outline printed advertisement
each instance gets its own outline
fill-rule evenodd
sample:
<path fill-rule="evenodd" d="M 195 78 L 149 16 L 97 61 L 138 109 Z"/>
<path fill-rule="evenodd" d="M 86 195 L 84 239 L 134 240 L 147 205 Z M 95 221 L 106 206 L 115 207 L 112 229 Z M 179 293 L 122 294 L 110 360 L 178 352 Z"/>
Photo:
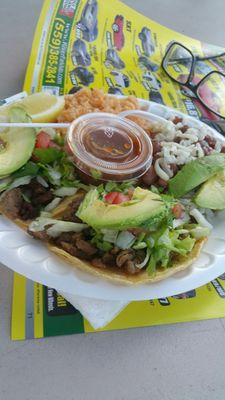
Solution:
<path fill-rule="evenodd" d="M 74 93 L 83 87 L 95 87 L 103 89 L 107 93 L 118 95 L 132 95 L 176 108 L 192 116 L 208 121 L 217 122 L 220 118 L 210 112 L 196 99 L 190 98 L 184 88 L 170 79 L 161 68 L 161 63 L 167 49 L 175 41 L 181 43 L 192 51 L 194 55 L 201 57 L 223 53 L 223 49 L 213 46 L 209 46 L 167 28 L 141 15 L 118 0 L 109 1 L 101 0 L 45 0 L 35 36 L 25 82 L 24 88 L 27 92 L 46 91 L 55 94 Z M 225 56 L 217 58 L 196 62 L 194 80 L 195 84 L 211 70 L 223 70 L 225 65 Z M 181 74 L 182 70 L 179 66 L 175 67 L 177 74 Z M 216 126 L 219 130 L 220 124 Z"/>
<path fill-rule="evenodd" d="M 14 279 L 12 315 L 11 336 L 12 340 L 20 340 L 70 334 L 96 332 L 84 317 L 60 295 L 55 290 L 29 280 L 22 276 L 15 273 Z M 151 300 L 131 302 L 115 319 L 102 329 L 98 329 L 97 332 L 148 326 L 168 324 L 174 323 L 225 317 L 225 273 L 218 278 L 212 281 L 208 284 L 197 289 L 171 297 Z"/>

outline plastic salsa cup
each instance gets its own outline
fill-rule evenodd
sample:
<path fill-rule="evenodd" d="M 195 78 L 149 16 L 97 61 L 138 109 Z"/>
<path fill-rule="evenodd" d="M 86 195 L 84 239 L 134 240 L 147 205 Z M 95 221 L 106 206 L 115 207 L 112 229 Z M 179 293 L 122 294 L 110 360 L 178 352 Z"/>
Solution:
<path fill-rule="evenodd" d="M 75 165 L 81 172 L 96 180 L 107 181 L 115 181 L 119 182 L 129 180 L 136 179 L 142 176 L 151 166 L 153 149 L 151 141 L 146 132 L 139 126 L 131 120 L 109 113 L 90 113 L 82 116 L 73 121 L 68 129 L 67 138 L 67 142 L 72 153 Z"/>

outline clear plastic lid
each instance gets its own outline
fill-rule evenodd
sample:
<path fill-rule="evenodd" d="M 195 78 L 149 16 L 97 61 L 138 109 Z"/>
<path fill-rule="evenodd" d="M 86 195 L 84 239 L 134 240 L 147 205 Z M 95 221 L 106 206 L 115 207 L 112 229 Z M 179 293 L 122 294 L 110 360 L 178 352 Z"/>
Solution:
<path fill-rule="evenodd" d="M 74 156 L 74 161 L 78 169 L 89 176 L 93 178 L 106 181 L 110 180 L 117 181 L 136 179 L 143 175 L 149 168 L 152 162 L 152 143 L 146 132 L 142 128 L 132 121 L 114 114 L 104 113 L 90 113 L 80 117 L 73 121 L 69 128 L 67 135 L 67 142 Z"/>

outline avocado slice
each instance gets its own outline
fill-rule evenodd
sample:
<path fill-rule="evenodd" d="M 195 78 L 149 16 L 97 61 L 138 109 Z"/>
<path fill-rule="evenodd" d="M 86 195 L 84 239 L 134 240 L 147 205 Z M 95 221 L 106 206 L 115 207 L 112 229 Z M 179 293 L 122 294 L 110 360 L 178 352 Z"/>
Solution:
<path fill-rule="evenodd" d="M 200 207 L 205 208 L 209 208 L 215 210 L 221 210 L 225 209 L 225 169 L 215 175 L 202 185 L 202 186 L 198 192 L 194 199 L 194 202 Z"/>
<path fill-rule="evenodd" d="M 147 190 L 137 187 L 134 191 L 133 196 L 131 200 L 117 205 L 111 205 L 99 199 L 99 195 L 97 189 L 93 189 L 86 195 L 84 200 L 80 206 L 76 215 L 84 222 L 85 222 L 90 226 L 96 229 L 112 229 L 125 230 L 133 227 L 146 226 L 156 224 L 162 220 L 165 216 L 167 211 L 167 207 L 159 195 Z"/>
<path fill-rule="evenodd" d="M 0 178 L 8 175 L 17 170 L 25 164 L 30 158 L 34 149 L 36 136 L 35 129 L 31 128 L 10 128 L 9 130 L 2 133 L 0 133 Z"/>
<path fill-rule="evenodd" d="M 220 153 L 210 155 L 194 160 L 182 167 L 182 168 L 169 182 L 169 191 L 174 197 L 178 198 L 184 195 L 200 185 L 206 181 L 214 175 L 219 172 L 225 168 L 225 154 Z"/>

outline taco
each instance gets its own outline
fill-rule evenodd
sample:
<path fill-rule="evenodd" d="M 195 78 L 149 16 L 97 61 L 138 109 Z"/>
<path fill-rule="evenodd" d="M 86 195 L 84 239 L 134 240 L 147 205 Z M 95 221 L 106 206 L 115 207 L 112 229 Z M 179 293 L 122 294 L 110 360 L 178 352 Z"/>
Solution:
<path fill-rule="evenodd" d="M 100 180 L 98 175 L 86 176 L 68 149 L 63 131 L 25 128 L 21 131 L 14 127 L 0 133 L 0 185 L 0 212 L 35 238 L 43 241 L 53 253 L 77 268 L 100 277 L 124 284 L 135 284 L 159 281 L 187 268 L 197 259 L 212 227 L 207 218 L 214 213 L 204 201 L 204 210 L 199 203 L 202 197 L 197 194 L 204 189 L 204 193 L 212 187 L 211 178 L 216 179 L 217 174 L 225 168 L 225 159 L 223 142 L 210 136 L 207 130 L 189 128 L 186 122 L 177 117 L 168 124 L 168 130 L 158 124 L 137 120 L 153 143 L 153 164 L 139 179 L 117 182 L 111 180 Z M 90 90 L 84 89 L 73 95 L 65 96 L 65 107 L 58 117 L 59 122 L 69 122 L 90 111 L 118 113 L 124 110 L 141 108 L 136 99 L 132 98 L 120 100 L 105 95 L 100 91 L 95 90 L 95 97 Z M 18 122 L 24 122 L 28 115 L 20 110 L 17 114 Z M 213 210 L 222 209 L 214 203 Z M 12 106 L 8 118 L 14 112 Z M 18 153 L 18 145 L 23 150 Z"/>

